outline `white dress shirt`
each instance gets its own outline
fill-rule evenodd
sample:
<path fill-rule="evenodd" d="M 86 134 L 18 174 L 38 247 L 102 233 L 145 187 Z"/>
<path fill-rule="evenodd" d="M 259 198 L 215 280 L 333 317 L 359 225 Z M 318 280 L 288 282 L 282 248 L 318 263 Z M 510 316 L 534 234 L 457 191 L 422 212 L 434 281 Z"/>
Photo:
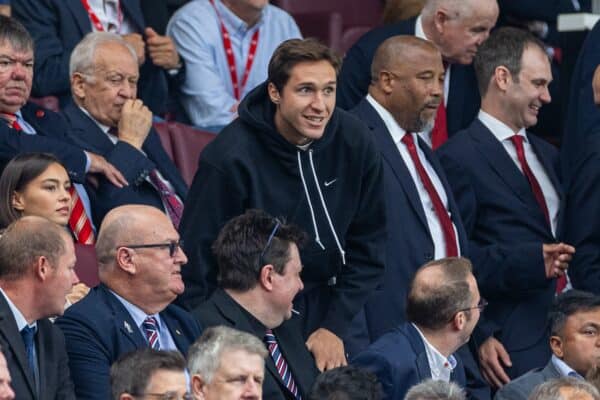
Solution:
<path fill-rule="evenodd" d="M 516 132 L 499 120 L 482 110 L 480 110 L 478 118 L 493 134 L 501 143 L 504 148 L 519 170 L 523 173 L 516 151 L 516 149 L 510 137 L 516 134 L 524 138 L 523 144 L 526 160 L 531 170 L 541 187 L 545 199 L 549 214 L 551 225 L 551 230 L 554 236 L 556 233 L 557 220 L 560 203 L 559 195 L 546 171 L 533 149 L 528 139 L 524 128 Z"/>
<path fill-rule="evenodd" d="M 406 146 L 401 140 L 406 133 L 404 129 L 400 127 L 392 115 L 371 96 L 367 95 L 366 99 L 372 105 L 383 121 L 391 136 L 405 164 L 409 171 L 414 184 L 418 192 L 419 196 L 426 218 L 431 238 L 434 244 L 434 259 L 440 259 L 446 257 L 446 251 L 445 240 L 442 227 L 434 208 L 433 203 L 425 187 L 422 182 Z M 437 174 L 418 144 L 416 134 L 412 133 L 416 146 L 417 153 L 420 161 L 427 173 L 446 210 L 449 209 L 448 204 L 448 198 L 443 185 Z M 460 245 L 458 242 L 458 235 L 454 221 L 453 226 L 457 243 L 457 248 L 460 254 Z"/>
<path fill-rule="evenodd" d="M 431 378 L 434 380 L 439 380 L 449 382 L 453 370 L 457 364 L 455 357 L 451 355 L 447 358 L 436 349 L 426 338 L 416 325 L 412 324 L 419 334 L 420 335 L 424 345 L 431 373 Z"/>

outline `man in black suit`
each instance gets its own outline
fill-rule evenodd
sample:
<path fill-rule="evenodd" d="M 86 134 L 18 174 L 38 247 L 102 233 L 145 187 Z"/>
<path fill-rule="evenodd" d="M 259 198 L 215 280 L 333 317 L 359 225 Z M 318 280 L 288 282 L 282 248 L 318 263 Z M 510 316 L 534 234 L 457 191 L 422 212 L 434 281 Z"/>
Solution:
<path fill-rule="evenodd" d="M 224 226 L 213 246 L 218 265 L 218 277 L 219 287 L 208 300 L 193 312 L 204 326 L 224 325 L 253 334 L 265 343 L 271 354 L 266 360 L 266 371 L 263 386 L 263 396 L 265 400 L 306 398 L 318 373 L 315 362 L 305 344 L 292 305 L 292 300 L 303 287 L 300 275 L 302 267 L 297 246 L 305 240 L 305 235 L 295 226 L 287 225 L 260 210 L 250 210 L 242 215 L 232 219 Z M 291 379 L 281 376 L 275 364 L 278 350 L 291 372 Z"/>
<path fill-rule="evenodd" d="M 101 180 L 98 187 L 90 185 L 86 187 L 91 199 L 94 220 L 98 226 L 105 214 L 113 208 L 125 204 L 144 204 L 154 206 L 166 212 L 177 228 L 183 209 L 183 202 L 187 193 L 187 186 L 176 167 L 165 151 L 156 132 L 152 127 L 152 114 L 142 101 L 137 98 L 137 84 L 140 76 L 134 49 L 120 36 L 112 33 L 98 32 L 88 34 L 74 49 L 71 56 L 71 86 L 74 102 L 64 109 L 63 114 L 70 125 L 70 138 L 82 148 L 102 155 L 123 172 L 130 185 L 119 187 L 106 180 Z"/>
<path fill-rule="evenodd" d="M 550 356 L 547 332 L 547 314 L 556 292 L 561 291 L 566 283 L 565 272 L 575 248 L 563 243 L 556 243 L 559 236 L 559 212 L 563 195 L 558 177 L 558 155 L 555 148 L 525 131 L 536 123 L 539 109 L 551 100 L 547 87 L 552 79 L 549 61 L 543 43 L 525 31 L 512 28 L 500 28 L 480 48 L 474 62 L 482 95 L 482 107 L 478 117 L 468 129 L 457 134 L 441 147 L 438 153 L 458 205 L 469 240 L 469 253 L 482 294 L 490 303 L 474 335 L 480 344 L 479 352 L 483 373 L 491 384 L 499 387 L 533 368 L 545 366 Z"/>
<path fill-rule="evenodd" d="M 73 240 L 65 229 L 43 218 L 29 216 L 20 219 L 12 224 L 3 232 L 0 246 L 0 341 L 12 378 L 12 386 L 20 399 L 76 399 L 70 375 L 63 333 L 46 318 L 63 314 L 65 297 L 79 280 L 73 269 L 76 259 L 74 249 Z"/>
<path fill-rule="evenodd" d="M 412 35 L 432 41 L 441 51 L 444 62 L 448 65 L 444 85 L 444 102 L 438 113 L 431 142 L 434 148 L 443 142 L 443 132 L 436 134 L 436 129 L 445 129 L 446 137 L 467 126 L 475 118 L 479 103 L 479 95 L 477 91 L 476 80 L 471 64 L 479 46 L 488 36 L 498 17 L 498 8 L 496 0 L 467 0 L 458 2 L 453 0 L 427 0 L 419 17 L 374 29 L 363 36 L 346 54 L 340 74 L 337 95 L 337 105 L 344 109 L 351 109 L 366 95 L 371 81 L 374 77 L 371 72 L 371 65 L 375 51 L 384 40 L 394 35 Z"/>

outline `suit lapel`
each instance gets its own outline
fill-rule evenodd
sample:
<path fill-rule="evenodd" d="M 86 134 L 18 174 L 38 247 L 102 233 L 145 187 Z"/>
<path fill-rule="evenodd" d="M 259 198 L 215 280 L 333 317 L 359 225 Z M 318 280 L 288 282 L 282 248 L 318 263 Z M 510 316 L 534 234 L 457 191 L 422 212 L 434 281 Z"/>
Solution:
<path fill-rule="evenodd" d="M 140 348 L 147 347 L 148 345 L 135 322 L 129 313 L 122 304 L 102 283 L 99 287 L 107 305 L 111 309 L 113 313 L 115 330 L 121 333 L 122 336 L 134 346 L 134 348 Z"/>
<path fill-rule="evenodd" d="M 73 15 L 82 36 L 84 36 L 88 33 L 92 31 L 92 27 L 90 19 L 88 14 L 81 2 L 81 0 L 63 0 L 68 4 L 68 8 Z"/>
<path fill-rule="evenodd" d="M 171 317 L 167 311 L 168 307 L 159 314 L 167 326 L 174 342 L 178 350 L 184 355 L 190 344 L 188 339 L 183 335 L 183 331 L 180 325 L 179 321 Z"/>
<path fill-rule="evenodd" d="M 532 148 L 538 159 L 544 168 L 546 173 L 550 179 L 555 189 L 558 194 L 562 203 L 564 193 L 563 193 L 561 184 L 558 176 L 556 172 L 556 168 L 552 165 L 552 161 L 548 159 L 547 154 L 541 150 L 538 142 L 535 137 L 534 139 L 532 134 L 527 133 L 528 140 Z"/>
<path fill-rule="evenodd" d="M 393 140 L 387 128 L 379 115 L 366 99 L 363 99 L 356 109 L 361 118 L 368 126 L 373 133 L 378 147 L 384 159 L 388 164 L 402 187 L 408 199 L 411 206 L 421 222 L 425 230 L 429 233 L 429 227 L 427 223 L 422 204 L 418 195 L 418 191 L 408 169 Z"/>
<path fill-rule="evenodd" d="M 107 136 L 93 120 L 88 116 L 77 106 L 73 104 L 70 104 L 65 108 L 64 113 L 70 120 L 73 135 L 72 139 L 80 146 L 85 149 L 102 154 L 109 152 L 114 146 L 114 145 Z"/>
<path fill-rule="evenodd" d="M 455 64 L 450 67 L 450 82 L 448 92 L 448 99 L 446 103 L 447 117 L 447 128 L 448 132 L 457 132 L 460 128 L 460 118 L 452 118 L 453 115 L 462 115 L 464 107 L 465 94 L 464 81 L 465 67 Z"/>
<path fill-rule="evenodd" d="M 137 28 L 137 32 L 143 33 L 145 26 L 141 9 L 136 2 L 129 0 L 122 0 L 120 3 L 123 9 L 124 13 L 131 21 L 135 26 Z"/>
<path fill-rule="evenodd" d="M 416 365 L 420 380 L 431 378 L 431 371 L 427 357 L 424 344 L 420 334 L 411 323 L 407 323 L 407 336 L 416 355 Z"/>

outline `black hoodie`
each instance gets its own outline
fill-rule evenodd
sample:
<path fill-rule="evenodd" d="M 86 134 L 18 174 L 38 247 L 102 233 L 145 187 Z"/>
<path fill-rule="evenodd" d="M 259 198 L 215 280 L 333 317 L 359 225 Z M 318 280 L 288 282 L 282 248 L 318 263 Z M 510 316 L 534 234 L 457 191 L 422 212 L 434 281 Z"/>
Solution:
<path fill-rule="evenodd" d="M 339 108 L 334 111 L 322 137 L 303 150 L 290 143 L 276 131 L 274 123 L 275 108 L 268 96 L 265 83 L 251 92 L 239 105 L 239 118 L 226 127 L 205 149 L 187 199 L 180 229 L 189 261 L 182 271 L 186 286 L 183 301 L 189 306 L 196 306 L 213 290 L 216 282 L 216 264 L 210 248 L 224 222 L 250 208 L 258 208 L 302 227 L 312 240 L 300 251 L 304 268 L 302 274 L 306 293 L 315 288 L 326 289 L 328 299 L 319 299 L 319 310 L 301 310 L 316 321 L 310 329 L 324 327 L 341 336 L 376 286 L 383 273 L 385 232 L 385 216 L 381 159 L 364 123 Z M 338 282 L 328 290 L 327 283 L 332 283 L 332 276 Z"/>

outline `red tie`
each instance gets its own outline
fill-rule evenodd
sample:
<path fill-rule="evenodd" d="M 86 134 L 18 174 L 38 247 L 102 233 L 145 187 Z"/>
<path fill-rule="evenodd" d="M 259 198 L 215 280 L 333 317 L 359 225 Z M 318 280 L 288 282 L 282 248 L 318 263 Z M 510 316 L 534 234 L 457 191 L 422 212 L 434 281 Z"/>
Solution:
<path fill-rule="evenodd" d="M 431 180 L 419 159 L 416 147 L 411 133 L 406 133 L 401 140 L 406 146 L 419 176 L 433 204 L 435 213 L 437 216 L 442 228 L 446 249 L 446 257 L 453 257 L 458 256 L 458 253 L 456 237 L 451 219 Z"/>
<path fill-rule="evenodd" d="M 442 96 L 442 100 L 437 110 L 434 126 L 431 132 L 432 149 L 436 149 L 444 143 L 448 139 L 447 122 L 447 117 L 444 96 Z M 447 71 L 448 63 L 444 61 L 443 63 L 445 71 Z"/>
<path fill-rule="evenodd" d="M 8 124 L 8 126 L 18 131 L 22 131 L 22 126 L 18 123 L 16 114 L 8 113 L 0 113 L 0 118 L 4 119 Z"/>
<path fill-rule="evenodd" d="M 71 185 L 70 192 L 72 199 L 72 209 L 69 221 L 69 225 L 78 243 L 87 244 L 94 244 L 95 240 L 91 222 L 88 217 L 83 206 L 83 203 L 73 185 L 72 187 Z"/>
<path fill-rule="evenodd" d="M 535 198 L 539 206 L 543 213 L 548 225 L 551 226 L 548 208 L 540 185 L 530 168 L 525 157 L 524 147 L 523 145 L 524 137 L 520 135 L 512 135 L 510 138 L 514 145 L 521 168 L 529 183 Z M 557 278 L 556 292 L 560 294 L 566 285 L 566 278 L 564 274 Z"/>
<path fill-rule="evenodd" d="M 150 171 L 149 178 L 151 182 L 157 190 L 165 206 L 168 215 L 172 221 L 174 226 L 178 228 L 183 211 L 184 205 L 174 192 L 159 175 L 157 169 Z"/>

